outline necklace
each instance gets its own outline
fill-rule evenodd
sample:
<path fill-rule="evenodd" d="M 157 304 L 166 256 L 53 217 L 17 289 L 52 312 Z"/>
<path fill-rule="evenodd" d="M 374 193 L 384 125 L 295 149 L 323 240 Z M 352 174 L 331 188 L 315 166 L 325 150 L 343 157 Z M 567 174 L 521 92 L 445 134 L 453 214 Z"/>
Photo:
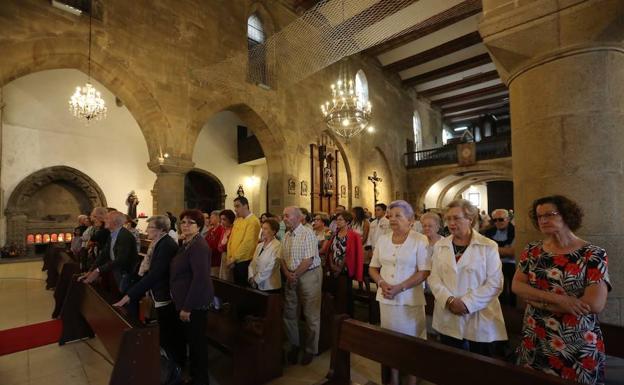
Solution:
<path fill-rule="evenodd" d="M 467 249 L 468 245 L 461 246 L 457 245 L 454 243 L 452 243 L 454 254 L 456 262 L 460 261 L 459 260 L 462 256 L 466 249 Z"/>

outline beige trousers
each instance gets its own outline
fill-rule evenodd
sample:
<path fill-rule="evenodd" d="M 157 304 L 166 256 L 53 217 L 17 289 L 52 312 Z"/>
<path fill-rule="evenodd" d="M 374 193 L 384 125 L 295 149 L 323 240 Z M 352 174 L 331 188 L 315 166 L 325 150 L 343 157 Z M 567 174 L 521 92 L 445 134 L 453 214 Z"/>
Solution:
<path fill-rule="evenodd" d="M 323 275 L 322 268 L 319 267 L 305 273 L 299 278 L 295 284 L 286 283 L 284 289 L 285 298 L 284 309 L 284 321 L 286 333 L 291 346 L 300 346 L 299 330 L 298 325 L 298 308 L 300 303 L 305 321 L 305 343 L 303 347 L 307 353 L 317 354 L 320 329 L 320 323 L 321 301 L 322 296 L 321 292 Z"/>

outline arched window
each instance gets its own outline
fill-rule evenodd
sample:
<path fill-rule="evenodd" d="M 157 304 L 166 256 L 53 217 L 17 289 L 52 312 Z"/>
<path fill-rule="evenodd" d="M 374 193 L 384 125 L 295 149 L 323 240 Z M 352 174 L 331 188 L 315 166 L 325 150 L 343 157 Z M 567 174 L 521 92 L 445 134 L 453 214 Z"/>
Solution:
<path fill-rule="evenodd" d="M 418 111 L 414 111 L 413 116 L 413 123 L 414 141 L 415 151 L 419 151 L 423 149 L 422 130 L 421 120 Z"/>
<path fill-rule="evenodd" d="M 365 75 L 363 71 L 359 70 L 356 74 L 355 79 L 355 91 L 358 98 L 360 104 L 358 107 L 362 108 L 364 106 L 368 104 L 369 100 L 368 83 Z"/>
<path fill-rule="evenodd" d="M 249 64 L 248 71 L 249 80 L 256 83 L 267 85 L 266 62 L 266 55 L 264 43 L 266 37 L 262 22 L 258 15 L 254 13 L 248 19 L 247 29 L 248 45 L 248 60 Z"/>

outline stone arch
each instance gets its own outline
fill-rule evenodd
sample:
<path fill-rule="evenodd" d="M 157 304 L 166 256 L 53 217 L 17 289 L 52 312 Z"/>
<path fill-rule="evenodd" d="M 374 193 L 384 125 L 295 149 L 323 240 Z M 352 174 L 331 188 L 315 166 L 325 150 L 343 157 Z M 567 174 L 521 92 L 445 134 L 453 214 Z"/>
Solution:
<path fill-rule="evenodd" d="M 422 208 L 425 201 L 425 197 L 427 193 L 437 182 L 454 175 L 458 175 L 474 173 L 480 173 L 478 172 L 493 174 L 506 180 L 512 180 L 511 158 L 502 158 L 500 159 L 485 161 L 481 161 L 476 164 L 469 166 L 436 166 L 424 168 L 420 170 L 411 170 L 407 177 L 418 181 L 418 185 L 423 186 L 416 194 L 416 198 L 413 203 L 418 207 Z M 445 190 L 448 191 L 448 186 Z"/>
<path fill-rule="evenodd" d="M 256 136 L 261 146 L 267 162 L 268 182 L 268 192 L 269 200 L 267 210 L 271 212 L 278 212 L 285 206 L 283 197 L 285 196 L 286 186 L 287 181 L 284 148 L 286 148 L 286 141 L 279 129 L 275 128 L 272 129 L 267 122 L 272 121 L 265 117 L 270 113 L 262 114 L 246 103 L 241 102 L 220 105 L 210 104 L 212 105 L 205 104 L 197 110 L 189 137 L 191 153 L 194 148 L 201 130 L 206 121 L 211 117 L 223 111 L 230 111 L 238 116 Z"/>
<path fill-rule="evenodd" d="M 96 80 L 118 97 L 126 106 L 140 127 L 147 144 L 149 154 L 151 159 L 155 159 L 158 155 L 163 143 L 167 143 L 171 132 L 171 126 L 165 114 L 153 94 L 139 76 L 130 69 L 128 64 L 109 54 L 107 50 L 97 45 L 97 38 L 92 45 L 91 70 L 91 77 Z M 60 35 L 55 37 L 33 38 L 14 43 L 3 47 L 5 58 L 0 65 L 0 87 L 17 78 L 33 73 L 45 70 L 69 68 L 78 70 L 86 74 L 88 70 L 88 58 L 86 54 L 84 39 L 75 35 Z M 167 131 L 164 139 L 157 133 Z"/>
<path fill-rule="evenodd" d="M 220 179 L 210 172 L 199 168 L 193 168 L 188 172 L 194 172 L 200 174 L 205 177 L 211 180 L 211 181 L 218 190 L 219 192 L 219 196 L 218 201 L 219 209 L 225 209 L 225 202 L 227 195 L 224 187 Z"/>
<path fill-rule="evenodd" d="M 88 200 L 90 208 L 97 207 L 106 207 L 107 203 L 103 192 L 96 182 L 87 175 L 76 169 L 65 166 L 52 166 L 35 172 L 23 179 L 16 187 L 11 194 L 6 207 L 5 212 L 7 219 L 7 241 L 23 247 L 28 229 L 28 217 L 27 213 L 30 200 L 33 195 L 43 187 L 53 183 L 62 182 L 66 183 L 76 188 L 84 194 Z"/>

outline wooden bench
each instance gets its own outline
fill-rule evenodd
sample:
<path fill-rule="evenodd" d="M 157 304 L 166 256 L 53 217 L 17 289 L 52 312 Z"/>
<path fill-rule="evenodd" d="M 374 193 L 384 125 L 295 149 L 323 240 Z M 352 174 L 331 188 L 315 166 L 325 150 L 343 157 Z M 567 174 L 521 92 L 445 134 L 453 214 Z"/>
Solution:
<path fill-rule="evenodd" d="M 78 263 L 71 259 L 67 253 L 63 252 L 65 256 L 63 259 L 65 262 L 58 266 L 60 270 L 58 279 L 55 285 L 54 296 L 55 306 L 52 314 L 52 318 L 57 318 L 60 314 L 71 283 L 74 276 L 80 273 L 80 267 Z"/>
<path fill-rule="evenodd" d="M 411 374 L 439 385 L 501 385 L 524 385 L 529 384 L 552 385 L 571 385 L 577 383 L 518 366 L 502 361 L 455 349 L 433 341 L 424 340 L 387 330 L 365 323 L 350 319 L 346 315 L 336 317 L 329 377 L 318 384 L 333 385 L 356 385 L 351 380 L 350 354 L 355 354 L 397 369 L 406 374 Z"/>
<path fill-rule="evenodd" d="M 109 385 L 160 385 L 160 357 L 159 334 L 157 325 L 144 327 L 134 320 L 130 319 L 119 310 L 110 305 L 112 298 L 94 286 L 78 282 L 74 278 L 71 282 L 61 313 L 63 324 L 62 334 L 58 344 L 62 345 L 69 342 L 97 336 L 113 360 L 114 364 Z"/>
<path fill-rule="evenodd" d="M 46 289 L 55 288 L 59 280 L 63 265 L 67 263 L 77 263 L 68 252 L 67 254 L 64 246 L 51 245 L 47 250 L 43 258 L 43 264 L 42 271 L 47 271 L 46 285 Z"/>
<path fill-rule="evenodd" d="M 281 294 L 271 294 L 249 288 L 242 287 L 230 282 L 212 277 L 215 295 L 221 302 L 221 308 L 217 310 L 210 310 L 207 319 L 207 336 L 210 343 L 229 356 L 233 357 L 233 366 L 228 374 L 232 384 L 239 385 L 261 384 L 281 376 L 283 372 L 283 322 L 282 315 L 283 303 Z"/>

